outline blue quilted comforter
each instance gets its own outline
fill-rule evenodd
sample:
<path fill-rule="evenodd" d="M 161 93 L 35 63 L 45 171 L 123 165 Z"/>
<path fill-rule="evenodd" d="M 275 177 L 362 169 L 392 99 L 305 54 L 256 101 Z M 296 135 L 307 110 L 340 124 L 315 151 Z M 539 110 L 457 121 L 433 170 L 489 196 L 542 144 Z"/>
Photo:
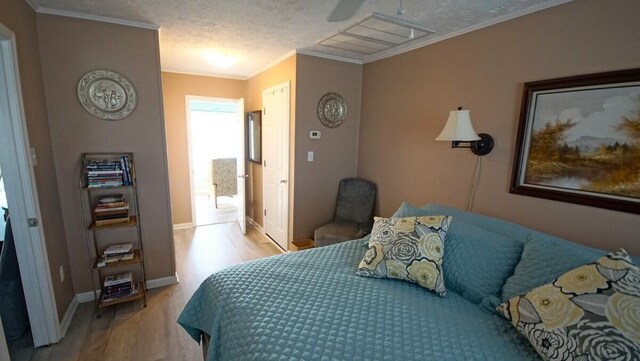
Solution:
<path fill-rule="evenodd" d="M 267 258 L 239 265 L 214 274 L 204 281 L 185 307 L 178 321 L 197 342 L 203 332 L 211 335 L 208 360 L 441 360 L 540 360 L 528 343 L 509 322 L 497 315 L 489 313 L 454 292 L 450 292 L 443 298 L 414 284 L 397 280 L 364 278 L 353 274 L 366 249 L 361 239 L 332 246 Z"/>

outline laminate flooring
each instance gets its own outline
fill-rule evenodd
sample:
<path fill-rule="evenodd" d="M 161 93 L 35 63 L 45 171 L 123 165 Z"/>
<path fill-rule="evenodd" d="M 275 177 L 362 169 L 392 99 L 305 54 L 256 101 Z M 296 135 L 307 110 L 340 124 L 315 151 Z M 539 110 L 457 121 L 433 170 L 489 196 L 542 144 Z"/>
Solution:
<path fill-rule="evenodd" d="M 281 253 L 280 249 L 254 228 L 250 227 L 246 236 L 242 235 L 238 223 L 232 222 L 174 231 L 176 258 L 179 283 L 170 286 L 149 290 L 147 296 L 147 308 L 141 308 L 141 301 L 122 304 L 104 309 L 102 318 L 96 318 L 94 304 L 90 302 L 79 305 L 65 337 L 57 344 L 35 349 L 31 347 L 10 347 L 12 361 L 153 361 L 202 360 L 202 352 L 199 345 L 175 322 L 183 307 L 202 281 L 212 273 L 226 267 L 247 261 Z"/>

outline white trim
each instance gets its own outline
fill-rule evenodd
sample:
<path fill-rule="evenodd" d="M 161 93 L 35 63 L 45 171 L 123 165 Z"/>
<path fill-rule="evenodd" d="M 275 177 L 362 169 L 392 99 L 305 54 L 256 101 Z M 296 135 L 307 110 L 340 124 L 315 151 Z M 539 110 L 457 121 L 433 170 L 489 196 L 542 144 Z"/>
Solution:
<path fill-rule="evenodd" d="M 173 224 L 173 230 L 177 230 L 194 228 L 194 226 L 192 222 L 187 223 Z"/>
<path fill-rule="evenodd" d="M 184 102 L 185 106 L 187 146 L 188 160 L 188 168 L 190 203 L 190 209 L 191 213 L 190 217 L 191 223 L 195 226 L 197 226 L 196 221 L 196 213 L 195 200 L 196 200 L 194 179 L 193 174 L 193 156 L 192 152 L 190 128 L 191 128 L 191 119 L 190 100 L 198 98 L 189 95 L 185 95 L 185 99 Z"/>
<path fill-rule="evenodd" d="M 146 285 L 147 289 L 151 289 L 163 287 L 179 283 L 179 279 L 177 273 L 177 271 L 174 276 L 167 277 L 150 280 L 146 280 Z"/>
<path fill-rule="evenodd" d="M 177 273 L 173 276 L 160 278 L 146 281 L 146 285 L 147 289 L 152 289 L 171 285 L 179 283 L 179 279 Z M 90 302 L 95 300 L 95 296 L 93 291 L 89 291 L 76 294 L 73 300 L 78 303 L 83 303 Z M 100 297 L 101 289 L 96 291 L 98 297 Z"/>
<path fill-rule="evenodd" d="M 61 323 L 60 327 L 61 329 L 61 338 L 63 338 L 66 334 L 70 324 L 77 309 L 79 302 L 77 296 L 74 296 L 69 306 L 66 311 Z"/>
<path fill-rule="evenodd" d="M 227 79 L 236 80 L 244 80 L 242 81 L 248 80 L 249 77 L 237 75 L 210 73 L 194 71 L 185 71 L 181 70 L 169 69 L 166 68 L 161 70 L 164 73 L 172 73 L 186 75 L 198 76 L 211 77 Z"/>
<path fill-rule="evenodd" d="M 92 301 L 96 300 L 95 299 L 94 292 L 92 291 L 88 291 L 90 292 L 85 292 L 76 294 L 74 298 L 79 303 L 84 303 Z M 98 293 L 98 298 L 100 295 L 100 289 L 96 292 Z"/>
<path fill-rule="evenodd" d="M 336 55 L 321 53 L 316 51 L 304 49 L 297 49 L 296 52 L 298 54 L 306 55 L 338 61 L 356 64 L 360 65 L 364 64 L 363 60 L 350 58 L 345 57 Z"/>
<path fill-rule="evenodd" d="M 407 52 L 430 45 L 455 37 L 484 28 L 527 15 L 553 7 L 573 1 L 574 0 L 555 0 L 537 5 L 499 17 L 469 27 L 445 34 L 439 37 L 435 37 L 414 43 L 409 43 L 384 51 L 364 57 L 363 64 L 364 64 L 387 58 Z"/>
<path fill-rule="evenodd" d="M 0 87 L 4 88 L 0 93 L 0 119 L 6 119 L 0 122 L 0 150 L 6 163 L 2 164 L 7 171 L 5 182 L 9 205 L 11 209 L 13 230 L 16 239 L 23 240 L 15 243 L 33 338 L 34 346 L 37 347 L 57 342 L 60 338 L 60 324 L 58 318 L 45 241 L 31 156 L 19 74 L 15 34 L 0 23 Z M 37 227 L 28 227 L 27 218 L 34 218 L 39 221 Z"/>
<path fill-rule="evenodd" d="M 62 16 L 82 19 L 115 24 L 146 29 L 151 30 L 156 30 L 160 29 L 160 26 L 155 24 L 135 21 L 103 16 L 83 13 L 79 12 L 64 10 L 48 8 L 44 7 L 38 7 L 36 11 L 42 14 Z"/>
<path fill-rule="evenodd" d="M 287 59 L 292 56 L 296 54 L 296 50 L 294 49 L 273 61 L 262 67 L 247 78 L 248 79 L 256 76 L 263 72 L 268 70 Z"/>

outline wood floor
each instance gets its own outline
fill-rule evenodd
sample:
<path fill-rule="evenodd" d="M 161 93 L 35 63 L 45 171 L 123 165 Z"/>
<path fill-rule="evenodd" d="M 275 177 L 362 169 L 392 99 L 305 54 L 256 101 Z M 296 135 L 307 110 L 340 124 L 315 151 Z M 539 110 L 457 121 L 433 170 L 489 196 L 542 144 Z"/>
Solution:
<path fill-rule="evenodd" d="M 20 348 L 10 347 L 12 361 L 108 361 L 202 360 L 201 349 L 175 321 L 183 307 L 202 281 L 213 272 L 235 264 L 280 253 L 279 249 L 254 228 L 249 227 L 246 237 L 241 234 L 238 224 L 234 222 L 174 231 L 177 267 L 180 284 L 149 290 L 146 308 L 141 308 L 141 303 L 133 302 L 104 309 L 102 318 L 96 318 L 93 303 L 82 303 L 78 308 L 65 337 L 60 343 L 46 347 L 35 349 L 28 347 Z"/>

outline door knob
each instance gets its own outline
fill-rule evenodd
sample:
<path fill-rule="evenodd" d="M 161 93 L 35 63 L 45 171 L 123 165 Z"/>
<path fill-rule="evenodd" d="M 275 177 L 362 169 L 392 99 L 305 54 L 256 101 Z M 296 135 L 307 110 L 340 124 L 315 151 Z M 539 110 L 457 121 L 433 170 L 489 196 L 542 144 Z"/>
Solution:
<path fill-rule="evenodd" d="M 280 183 L 287 183 L 287 180 L 280 180 Z"/>
<path fill-rule="evenodd" d="M 238 175 L 238 178 L 247 178 L 250 176 L 246 174 L 243 175 Z"/>

